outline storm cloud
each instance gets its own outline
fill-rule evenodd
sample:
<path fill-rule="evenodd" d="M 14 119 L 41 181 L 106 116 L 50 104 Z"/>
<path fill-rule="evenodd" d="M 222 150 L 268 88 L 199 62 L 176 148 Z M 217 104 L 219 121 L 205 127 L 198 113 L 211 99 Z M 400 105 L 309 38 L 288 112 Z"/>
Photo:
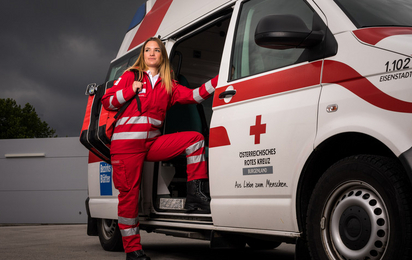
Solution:
<path fill-rule="evenodd" d="M 0 11 L 1 36 L 0 41 L 0 98 L 14 98 L 19 105 L 23 106 L 27 103 L 33 105 L 41 120 L 46 121 L 56 132 L 59 137 L 72 136 L 79 136 L 86 107 L 87 98 L 84 94 L 86 85 L 93 82 L 103 84 L 110 62 L 115 58 L 124 36 L 135 13 L 144 0 L 123 0 L 119 1 L 111 0 L 77 0 L 67 1 L 45 0 L 17 0 L 15 1 L 2 1 Z"/>

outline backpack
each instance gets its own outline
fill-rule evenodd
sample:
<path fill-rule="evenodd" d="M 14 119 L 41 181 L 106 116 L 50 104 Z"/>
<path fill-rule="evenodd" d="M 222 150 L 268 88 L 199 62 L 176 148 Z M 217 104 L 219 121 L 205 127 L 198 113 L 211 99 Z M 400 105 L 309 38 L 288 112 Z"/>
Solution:
<path fill-rule="evenodd" d="M 110 164 L 110 146 L 111 140 L 117 120 L 132 101 L 134 99 L 131 99 L 124 104 L 119 110 L 106 110 L 102 105 L 101 100 L 103 96 L 113 85 L 114 81 L 110 81 L 97 86 L 92 86 L 95 90 L 94 95 L 89 95 L 82 127 L 80 135 L 80 142 L 91 152 L 99 158 Z M 141 104 L 138 95 L 135 95 L 139 111 L 141 111 Z M 135 81 L 140 81 L 138 72 L 134 70 L 135 76 Z"/>

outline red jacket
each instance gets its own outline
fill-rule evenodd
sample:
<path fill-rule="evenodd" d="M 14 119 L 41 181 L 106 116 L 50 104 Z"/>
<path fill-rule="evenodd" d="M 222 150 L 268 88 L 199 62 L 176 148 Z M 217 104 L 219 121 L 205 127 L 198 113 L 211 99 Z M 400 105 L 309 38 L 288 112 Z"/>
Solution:
<path fill-rule="evenodd" d="M 105 109 L 110 110 L 117 110 L 130 99 L 134 99 L 122 114 L 116 123 L 111 143 L 111 154 L 119 154 L 134 153 L 146 151 L 145 144 L 148 141 L 162 134 L 158 128 L 161 128 L 165 119 L 166 111 L 173 105 L 177 103 L 183 104 L 200 103 L 212 95 L 217 84 L 217 76 L 196 89 L 190 89 L 178 84 L 177 82 L 173 82 L 172 95 L 168 94 L 165 88 L 161 84 L 160 76 L 153 89 L 149 77 L 145 71 L 142 81 L 143 87 L 139 93 L 139 97 L 141 104 L 141 112 L 139 112 L 132 85 L 134 81 L 134 72 L 126 71 L 107 92 L 102 98 L 102 103 Z"/>

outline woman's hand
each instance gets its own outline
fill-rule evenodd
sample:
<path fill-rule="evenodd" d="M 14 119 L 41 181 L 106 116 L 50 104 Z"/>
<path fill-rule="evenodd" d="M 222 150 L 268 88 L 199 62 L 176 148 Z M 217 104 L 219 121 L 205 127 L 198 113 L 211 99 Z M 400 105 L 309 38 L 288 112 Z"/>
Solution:
<path fill-rule="evenodd" d="M 133 84 L 133 91 L 136 93 L 140 92 L 142 89 L 142 82 L 138 81 L 134 81 Z"/>

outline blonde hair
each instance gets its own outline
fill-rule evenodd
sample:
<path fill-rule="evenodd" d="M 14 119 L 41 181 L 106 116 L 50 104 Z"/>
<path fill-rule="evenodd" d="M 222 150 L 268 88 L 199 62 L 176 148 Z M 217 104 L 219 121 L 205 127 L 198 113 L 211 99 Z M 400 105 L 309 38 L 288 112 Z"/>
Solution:
<path fill-rule="evenodd" d="M 147 39 L 143 45 L 140 53 L 138 58 L 134 64 L 125 71 L 137 70 L 139 73 L 139 78 L 141 79 L 143 75 L 143 72 L 149 69 L 147 65 L 144 60 L 144 51 L 146 46 L 148 42 L 152 41 L 156 41 L 161 50 L 161 58 L 159 67 L 159 71 L 160 77 L 162 81 L 162 85 L 166 90 L 168 94 L 172 94 L 173 82 L 173 75 L 171 72 L 171 68 L 166 49 L 164 45 L 160 39 L 155 37 L 150 37 L 152 38 Z"/>

